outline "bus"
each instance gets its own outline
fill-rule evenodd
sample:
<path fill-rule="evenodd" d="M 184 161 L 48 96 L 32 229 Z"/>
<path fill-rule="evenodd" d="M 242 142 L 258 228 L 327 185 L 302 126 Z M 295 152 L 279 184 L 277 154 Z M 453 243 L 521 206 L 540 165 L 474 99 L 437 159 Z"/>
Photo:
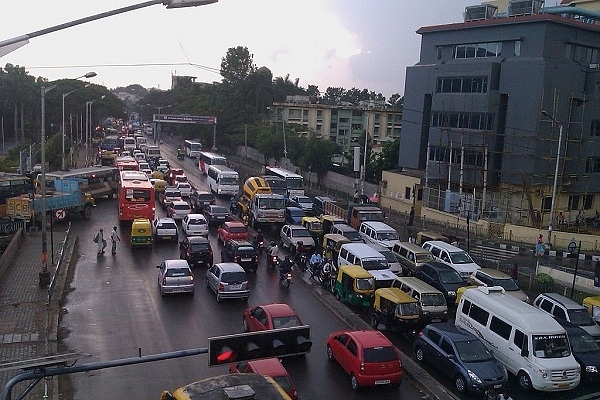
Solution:
<path fill-rule="evenodd" d="M 8 198 L 15 197 L 25 194 L 33 193 L 33 185 L 30 178 L 26 176 L 2 172 L 0 175 L 0 217 L 7 217 L 6 201 Z"/>
<path fill-rule="evenodd" d="M 263 175 L 262 177 L 271 189 L 271 193 L 287 196 L 287 184 L 286 180 L 280 177 L 273 175 Z"/>
<path fill-rule="evenodd" d="M 236 195 L 239 191 L 239 173 L 228 167 L 221 165 L 211 165 L 208 169 L 207 180 L 208 186 L 210 191 L 218 195 Z"/>
<path fill-rule="evenodd" d="M 135 158 L 128 156 L 121 156 L 123 157 L 118 157 L 115 159 L 114 166 L 120 170 L 121 171 L 139 171 L 139 165 Z"/>
<path fill-rule="evenodd" d="M 118 215 L 119 221 L 132 221 L 137 218 L 146 218 L 153 221 L 155 215 L 155 192 L 149 178 L 145 173 L 138 171 L 121 171 L 119 179 L 118 210 Z"/>
<path fill-rule="evenodd" d="M 209 152 L 201 152 L 199 158 L 199 168 L 205 176 L 208 172 L 208 167 L 212 165 L 227 165 L 227 160 L 224 156 Z"/>
<path fill-rule="evenodd" d="M 282 168 L 277 167 L 267 166 L 265 169 L 265 175 L 272 175 L 277 176 L 286 180 L 287 186 L 287 193 L 288 197 L 299 196 L 304 196 L 304 178 L 300 175 L 287 170 Z"/>
<path fill-rule="evenodd" d="M 184 144 L 186 153 L 186 157 L 187 156 L 191 158 L 198 158 L 200 155 L 202 150 L 202 146 L 200 142 L 196 142 L 195 140 L 185 140 Z"/>
<path fill-rule="evenodd" d="M 74 169 L 63 171 L 46 172 L 46 185 L 52 187 L 55 180 L 74 178 L 80 178 L 84 179 L 88 182 L 82 186 L 82 191 L 90 194 L 95 199 L 105 196 L 111 198 L 116 194 L 118 189 L 119 169 L 115 167 L 105 166 L 94 166 L 82 168 Z M 40 175 L 37 176 L 39 181 Z"/>

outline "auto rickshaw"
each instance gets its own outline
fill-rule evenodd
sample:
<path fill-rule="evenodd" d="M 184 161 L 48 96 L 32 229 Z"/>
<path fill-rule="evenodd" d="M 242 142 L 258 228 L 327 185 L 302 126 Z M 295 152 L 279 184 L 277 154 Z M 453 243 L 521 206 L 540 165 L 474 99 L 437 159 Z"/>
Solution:
<path fill-rule="evenodd" d="M 472 288 L 476 288 L 479 286 L 477 285 L 466 285 L 468 286 L 463 286 L 458 288 L 456 292 L 456 298 L 454 306 L 456 307 L 459 303 L 463 293 L 468 289 Z"/>
<path fill-rule="evenodd" d="M 424 242 L 429 241 L 434 241 L 432 240 L 447 242 L 445 243 L 450 243 L 452 242 L 452 238 L 451 238 L 446 235 L 439 233 L 431 231 L 421 231 L 417 233 L 416 238 L 416 243 L 421 246 Z"/>
<path fill-rule="evenodd" d="M 346 221 L 342 218 L 335 215 L 327 214 L 322 214 L 320 220 L 322 227 L 324 233 L 330 233 L 331 229 L 334 224 L 342 223 L 346 223 Z"/>
<path fill-rule="evenodd" d="M 154 188 L 156 194 L 158 195 L 158 193 L 163 192 L 164 192 L 166 187 L 167 187 L 167 183 L 165 180 L 152 178 L 150 180 Z"/>
<path fill-rule="evenodd" d="M 146 218 L 137 218 L 133 220 L 131 230 L 131 246 L 132 248 L 140 246 L 152 246 L 152 228 L 150 220 Z"/>
<path fill-rule="evenodd" d="M 375 279 L 371 274 L 360 266 L 354 265 L 344 265 L 339 268 L 334 290 L 335 297 L 339 300 L 355 306 L 370 307 L 372 302 L 375 288 Z"/>
<path fill-rule="evenodd" d="M 310 233 L 317 247 L 321 243 L 321 239 L 323 235 L 323 228 L 321 223 L 319 219 L 315 217 L 310 217 L 306 216 L 308 217 L 303 217 L 301 221 L 301 225 L 307 229 Z"/>
<path fill-rule="evenodd" d="M 177 159 L 179 160 L 183 160 L 185 156 L 185 152 L 184 149 L 180 148 L 178 148 L 177 151 Z"/>
<path fill-rule="evenodd" d="M 155 179 L 159 179 L 164 180 L 164 173 L 160 171 L 156 170 L 152 172 L 151 177 L 151 178 Z"/>
<path fill-rule="evenodd" d="M 583 299 L 583 305 L 587 308 L 589 313 L 592 317 L 596 324 L 600 325 L 600 296 L 590 296 Z"/>
<path fill-rule="evenodd" d="M 375 291 L 371 320 L 371 325 L 374 329 L 378 329 L 379 325 L 382 324 L 387 328 L 402 333 L 408 333 L 412 338 L 417 331 L 420 317 L 420 312 L 418 300 L 404 292 L 399 288 L 393 287 L 391 288 L 380 288 Z"/>
<path fill-rule="evenodd" d="M 323 247 L 323 255 L 327 258 L 332 259 L 334 263 L 337 267 L 337 260 L 340 248 L 343 244 L 352 242 L 347 238 L 340 234 L 326 233 L 328 234 L 323 235 L 322 245 Z M 331 254 L 327 254 L 329 250 L 327 249 L 330 248 Z"/>

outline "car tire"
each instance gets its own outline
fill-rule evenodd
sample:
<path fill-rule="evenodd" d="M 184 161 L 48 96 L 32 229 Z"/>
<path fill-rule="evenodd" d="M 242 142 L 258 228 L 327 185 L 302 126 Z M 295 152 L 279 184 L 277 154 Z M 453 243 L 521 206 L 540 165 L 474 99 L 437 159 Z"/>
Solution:
<path fill-rule="evenodd" d="M 379 322 L 377 316 L 373 313 L 371 320 L 371 327 L 376 330 L 377 330 L 378 326 L 379 326 Z"/>
<path fill-rule="evenodd" d="M 465 378 L 461 375 L 457 375 L 454 380 L 454 384 L 455 388 L 459 393 L 463 394 L 465 393 L 467 388 L 467 384 Z"/>
<path fill-rule="evenodd" d="M 360 387 L 354 373 L 351 373 L 351 377 L 350 375 L 351 380 L 351 384 L 353 391 L 357 391 L 361 388 Z"/>
<path fill-rule="evenodd" d="M 334 294 L 336 299 L 336 300 L 341 301 L 341 297 L 339 292 L 337 291 L 336 290 Z"/>
<path fill-rule="evenodd" d="M 425 357 L 424 356 L 424 352 L 422 348 L 423 347 L 417 346 L 415 349 L 415 358 L 419 363 L 424 362 Z"/>
<path fill-rule="evenodd" d="M 327 346 L 327 356 L 330 361 L 333 361 L 334 359 L 334 357 L 330 346 L 328 344 Z"/>
<path fill-rule="evenodd" d="M 531 379 L 527 373 L 523 371 L 520 371 L 517 376 L 517 378 L 518 384 L 520 389 L 526 392 L 531 391 L 532 387 Z"/>

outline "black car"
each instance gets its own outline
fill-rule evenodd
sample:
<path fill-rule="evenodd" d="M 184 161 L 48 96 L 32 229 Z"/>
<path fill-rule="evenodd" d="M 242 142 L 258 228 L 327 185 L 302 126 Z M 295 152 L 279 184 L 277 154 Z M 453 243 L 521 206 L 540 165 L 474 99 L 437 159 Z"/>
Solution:
<path fill-rule="evenodd" d="M 583 380 L 596 382 L 600 381 L 600 347 L 591 335 L 582 328 L 563 319 L 555 318 L 566 330 L 572 353 L 575 359 L 581 366 L 581 376 Z"/>
<path fill-rule="evenodd" d="M 211 205 L 215 205 L 216 203 L 215 195 L 207 191 L 194 191 L 189 197 L 190 203 L 195 212 L 200 213 L 207 207 Z"/>
<path fill-rule="evenodd" d="M 187 236 L 180 243 L 180 258 L 187 260 L 190 266 L 199 265 L 211 266 L 213 262 L 213 252 L 209 241 L 206 237 L 200 236 Z"/>
<path fill-rule="evenodd" d="M 258 266 L 258 255 L 257 250 L 250 241 L 234 240 L 230 240 L 225 243 L 221 252 L 221 258 L 222 262 L 234 262 L 242 266 L 246 270 L 250 270 L 256 273 Z"/>
<path fill-rule="evenodd" d="M 444 296 L 449 307 L 455 305 L 458 288 L 464 286 L 464 281 L 458 272 L 448 265 L 437 261 L 433 261 L 431 262 L 425 263 L 416 271 L 415 276 L 437 289 L 441 291 Z"/>
<path fill-rule="evenodd" d="M 222 206 L 214 205 L 210 205 L 203 210 L 203 214 L 205 217 L 209 225 L 219 225 L 227 221 L 231 220 L 230 214 L 228 209 Z"/>

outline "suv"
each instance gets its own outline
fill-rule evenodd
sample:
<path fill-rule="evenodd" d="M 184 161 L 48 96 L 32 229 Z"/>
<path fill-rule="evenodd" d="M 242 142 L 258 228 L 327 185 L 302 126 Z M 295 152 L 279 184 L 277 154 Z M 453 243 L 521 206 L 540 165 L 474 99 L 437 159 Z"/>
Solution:
<path fill-rule="evenodd" d="M 534 300 L 533 305 L 558 319 L 566 320 L 581 327 L 593 337 L 596 342 L 600 342 L 600 327 L 592 319 L 588 312 L 587 308 L 571 299 L 562 295 L 554 293 L 542 293 Z"/>
<path fill-rule="evenodd" d="M 451 267 L 446 264 L 439 262 L 433 261 L 428 263 L 424 263 L 416 272 L 415 276 L 437 289 L 441 291 L 445 298 L 448 306 L 455 304 L 458 288 L 464 285 L 462 277 Z"/>
<path fill-rule="evenodd" d="M 175 221 L 171 218 L 162 218 L 156 218 L 153 222 L 152 226 L 154 241 L 161 240 L 168 240 L 178 242 L 178 227 Z"/>
<path fill-rule="evenodd" d="M 189 198 L 192 208 L 197 212 L 202 212 L 202 210 L 210 205 L 216 204 L 216 200 L 214 194 L 207 191 L 193 191 Z"/>
<path fill-rule="evenodd" d="M 159 201 L 162 206 L 166 209 L 170 203 L 171 204 L 174 201 L 181 201 L 182 199 L 180 191 L 176 188 L 174 187 L 166 187 L 164 191 L 160 192 L 159 193 Z"/>
<path fill-rule="evenodd" d="M 221 252 L 221 258 L 222 262 L 234 262 L 242 266 L 246 270 L 250 270 L 256 273 L 258 266 L 258 254 L 256 248 L 249 242 L 245 240 L 230 240 L 225 243 Z"/>
<path fill-rule="evenodd" d="M 491 355 L 482 342 L 472 333 L 462 330 L 452 323 L 439 323 L 427 325 L 413 343 L 415 357 L 418 362 L 427 361 L 453 379 L 456 390 L 461 393 L 472 392 L 482 394 L 489 388 L 500 390 L 508 383 L 508 373 L 501 363 Z"/>
<path fill-rule="evenodd" d="M 211 266 L 213 262 L 213 252 L 209 241 L 206 237 L 200 236 L 187 236 L 179 243 L 180 255 L 180 259 L 183 259 L 187 260 L 190 266 L 199 265 Z"/>
<path fill-rule="evenodd" d="M 467 285 L 488 286 L 488 287 L 497 286 L 503 287 L 506 293 L 515 297 L 529 304 L 530 300 L 526 293 L 520 289 L 517 283 L 508 275 L 495 269 L 489 268 L 482 268 L 473 272 L 467 280 Z"/>

